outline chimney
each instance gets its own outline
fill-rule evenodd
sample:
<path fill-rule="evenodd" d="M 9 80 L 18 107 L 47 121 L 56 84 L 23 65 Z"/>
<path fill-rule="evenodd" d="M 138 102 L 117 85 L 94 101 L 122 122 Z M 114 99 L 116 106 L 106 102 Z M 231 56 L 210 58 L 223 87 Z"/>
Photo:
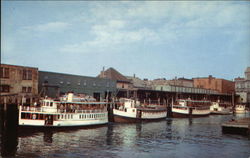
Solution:
<path fill-rule="evenodd" d="M 101 73 L 101 77 L 104 78 L 105 78 L 105 72 L 104 74 L 105 70 L 105 67 L 103 65 L 103 69 Z"/>

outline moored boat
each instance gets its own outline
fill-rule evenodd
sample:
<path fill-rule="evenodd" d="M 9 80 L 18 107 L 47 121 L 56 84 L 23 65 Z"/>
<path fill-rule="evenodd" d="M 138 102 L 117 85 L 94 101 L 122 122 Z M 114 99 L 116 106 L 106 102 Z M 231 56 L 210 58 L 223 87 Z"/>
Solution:
<path fill-rule="evenodd" d="M 237 104 L 235 107 L 235 113 L 237 114 L 241 114 L 246 113 L 246 110 L 245 105 L 241 104 Z"/>
<path fill-rule="evenodd" d="M 172 116 L 175 117 L 199 117 L 208 116 L 210 113 L 210 108 L 211 102 L 209 101 L 203 100 L 199 100 L 183 99 L 179 99 L 174 103 L 172 103 Z"/>
<path fill-rule="evenodd" d="M 19 106 L 19 126 L 40 127 L 64 127 L 85 126 L 100 125 L 108 123 L 108 115 L 107 108 L 108 102 L 98 102 L 93 98 L 89 97 L 81 97 L 79 96 L 75 97 L 72 92 L 60 98 L 60 100 L 56 100 L 49 98 L 45 98 L 41 100 L 41 106 Z"/>
<path fill-rule="evenodd" d="M 232 105 L 229 103 L 225 103 L 218 101 L 216 102 L 212 102 L 212 105 L 210 107 L 211 114 L 224 115 L 232 114 Z"/>
<path fill-rule="evenodd" d="M 124 123 L 132 122 L 149 121 L 153 121 L 163 119 L 165 119 L 167 115 L 167 110 L 165 107 L 158 105 L 155 104 L 143 105 L 138 101 L 131 99 L 125 98 L 121 98 L 119 102 L 115 108 L 113 109 L 114 121 L 117 122 L 126 122 Z"/>

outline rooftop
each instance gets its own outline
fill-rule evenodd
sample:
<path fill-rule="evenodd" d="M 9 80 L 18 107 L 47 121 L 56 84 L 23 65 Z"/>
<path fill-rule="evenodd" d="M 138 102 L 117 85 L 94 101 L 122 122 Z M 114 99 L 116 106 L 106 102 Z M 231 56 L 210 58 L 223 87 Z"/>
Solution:
<path fill-rule="evenodd" d="M 100 78 L 107 78 L 115 80 L 122 82 L 128 82 L 129 84 L 130 80 L 128 79 L 116 70 L 115 69 L 111 67 L 112 68 L 107 69 L 106 71 L 102 71 L 98 76 Z"/>

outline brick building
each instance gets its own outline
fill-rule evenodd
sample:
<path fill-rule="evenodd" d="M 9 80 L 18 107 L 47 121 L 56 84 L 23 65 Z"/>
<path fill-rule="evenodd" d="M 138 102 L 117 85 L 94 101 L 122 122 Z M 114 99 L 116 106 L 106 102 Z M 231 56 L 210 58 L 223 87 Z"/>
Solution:
<path fill-rule="evenodd" d="M 0 72 L 1 84 L 0 88 L 1 94 L 1 95 L 8 94 L 16 94 L 14 93 L 23 94 L 28 94 L 37 95 L 38 93 L 38 68 L 28 67 L 11 65 L 3 64 L 1 64 Z"/>
<path fill-rule="evenodd" d="M 220 93 L 224 93 L 231 94 L 235 92 L 235 83 L 232 81 L 227 80 L 223 79 L 221 79 L 213 77 L 210 75 L 209 77 L 197 78 L 193 78 L 194 83 L 194 87 L 200 88 L 211 89 L 209 90 L 214 90 Z"/>

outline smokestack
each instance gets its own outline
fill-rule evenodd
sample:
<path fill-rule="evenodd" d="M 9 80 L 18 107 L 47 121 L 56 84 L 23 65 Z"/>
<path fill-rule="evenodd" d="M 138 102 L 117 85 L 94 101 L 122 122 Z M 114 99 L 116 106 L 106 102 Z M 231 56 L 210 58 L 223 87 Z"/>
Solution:
<path fill-rule="evenodd" d="M 104 75 L 105 67 L 103 65 L 103 69 L 101 73 L 103 75 L 101 75 L 104 79 L 105 77 L 105 73 Z"/>

